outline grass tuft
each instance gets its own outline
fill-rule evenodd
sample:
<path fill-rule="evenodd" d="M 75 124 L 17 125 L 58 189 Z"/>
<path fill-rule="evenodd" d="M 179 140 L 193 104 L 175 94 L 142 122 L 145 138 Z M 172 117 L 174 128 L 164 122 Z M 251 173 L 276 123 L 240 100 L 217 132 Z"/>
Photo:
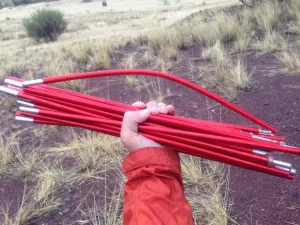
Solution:
<path fill-rule="evenodd" d="M 202 21 L 201 17 L 194 17 L 192 24 L 193 29 L 191 29 L 191 34 L 193 42 L 197 44 L 204 45 L 212 46 L 219 40 L 224 43 L 225 43 L 237 40 L 239 36 L 242 32 L 242 29 L 236 16 L 220 15 L 214 19 L 210 22 L 206 23 Z"/>
<path fill-rule="evenodd" d="M 227 59 L 226 56 L 224 47 L 221 44 L 219 40 L 215 43 L 215 45 L 214 46 L 206 48 L 202 53 L 202 57 L 210 61 L 214 64 L 216 65 L 225 64 Z"/>
<path fill-rule="evenodd" d="M 254 33 L 253 28 L 254 18 L 251 11 L 247 9 L 245 10 L 244 10 L 238 15 L 240 23 L 241 28 L 241 32 L 240 32 L 238 37 L 234 42 L 234 48 L 237 53 L 243 53 L 247 50 L 253 36 L 255 32 Z"/>
<path fill-rule="evenodd" d="M 300 54 L 290 51 L 283 51 L 285 52 L 278 53 L 276 56 L 281 64 L 286 70 L 290 72 L 299 74 L 300 70 Z"/>
<path fill-rule="evenodd" d="M 106 198 L 106 203 L 103 208 L 98 206 L 94 198 L 94 204 L 93 208 L 88 209 L 88 212 L 83 214 L 86 214 L 86 224 L 101 225 L 103 224 L 108 225 L 121 225 L 123 224 L 122 211 L 121 209 L 123 204 L 123 191 L 121 190 L 123 187 L 123 182 L 116 184 L 115 188 L 112 190 L 106 190 L 112 192 L 112 197 L 108 197 L 107 195 L 103 196 Z"/>
<path fill-rule="evenodd" d="M 123 61 L 123 68 L 126 69 L 135 69 L 137 67 L 137 63 L 136 60 L 138 59 L 135 59 L 134 54 L 129 54 Z M 134 75 L 130 76 L 125 76 L 125 83 L 128 87 L 133 88 L 138 88 L 140 86 L 140 82 L 137 76 L 133 76 Z"/>
<path fill-rule="evenodd" d="M 210 61 L 207 71 L 210 75 L 206 77 L 206 81 L 219 89 L 227 98 L 231 100 L 235 99 L 238 89 L 243 89 L 249 85 L 249 76 L 246 70 L 244 65 L 243 60 L 239 59 L 235 62 L 231 61 L 226 54 L 224 49 L 218 40 L 218 42 L 214 46 L 210 47 L 203 51 L 202 56 Z"/>
<path fill-rule="evenodd" d="M 186 196 L 190 203 L 193 210 L 194 220 L 195 225 L 205 224 L 216 225 L 227 225 L 230 219 L 228 213 L 229 208 L 227 196 L 228 190 L 227 184 L 228 180 L 226 176 L 228 167 L 223 164 L 211 161 L 204 160 L 200 158 L 187 155 L 181 155 L 181 167 L 185 188 Z"/>
<path fill-rule="evenodd" d="M 169 88 L 164 86 L 162 82 L 162 79 L 158 78 L 149 77 L 149 78 L 142 77 L 141 80 L 142 83 L 147 93 L 147 97 L 146 101 L 154 100 L 158 102 L 164 102 L 164 99 L 172 94 Z"/>
<path fill-rule="evenodd" d="M 90 59 L 90 68 L 93 70 L 99 70 L 110 69 L 111 67 L 111 61 L 113 54 L 114 46 L 106 42 L 101 42 L 103 43 L 98 44 L 93 53 L 93 55 Z"/>
<path fill-rule="evenodd" d="M 281 5 L 276 1 L 272 2 L 263 2 L 262 4 L 258 4 L 256 8 L 254 9 L 253 13 L 255 17 L 256 21 L 257 24 L 260 29 L 266 33 L 270 33 L 274 31 L 279 21 L 281 12 Z"/>
<path fill-rule="evenodd" d="M 296 0 L 288 0 L 290 1 L 286 1 L 286 3 L 284 5 L 285 12 L 288 17 L 288 19 L 293 20 L 297 22 L 300 22 L 300 1 Z"/>
<path fill-rule="evenodd" d="M 269 52 L 281 51 L 286 49 L 287 48 L 287 44 L 285 39 L 278 33 L 274 31 L 275 32 L 270 33 L 266 33 L 262 41 L 257 39 L 252 45 L 253 49 L 264 52 L 264 53 Z"/>
<path fill-rule="evenodd" d="M 9 164 L 12 162 L 13 158 L 13 154 L 14 150 L 13 149 L 17 146 L 14 144 L 9 143 L 11 142 L 5 142 L 3 139 L 2 134 L 0 137 L 0 174 L 1 174 L 7 171 L 8 169 Z"/>
<path fill-rule="evenodd" d="M 70 129 L 67 135 L 65 135 L 65 140 L 66 144 L 63 144 L 58 147 L 50 150 L 57 153 L 59 152 L 66 153 L 71 156 L 76 160 L 76 166 L 78 170 L 82 172 L 86 175 L 90 177 L 96 177 L 105 171 L 105 169 L 110 168 L 108 165 L 113 165 L 115 156 L 120 152 L 121 146 L 120 140 L 114 137 L 90 131 L 85 131 L 81 133 L 77 133 L 74 129 Z"/>

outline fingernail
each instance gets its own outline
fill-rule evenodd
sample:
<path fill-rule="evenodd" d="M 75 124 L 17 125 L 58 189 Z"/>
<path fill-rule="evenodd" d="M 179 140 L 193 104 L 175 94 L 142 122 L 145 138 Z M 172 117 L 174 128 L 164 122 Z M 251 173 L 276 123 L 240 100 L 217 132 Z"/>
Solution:
<path fill-rule="evenodd" d="M 160 109 L 162 110 L 166 110 L 166 107 L 165 106 L 161 106 Z"/>
<path fill-rule="evenodd" d="M 143 109 L 145 110 L 141 110 L 140 112 L 142 115 L 146 115 L 149 114 L 149 110 L 147 109 Z"/>

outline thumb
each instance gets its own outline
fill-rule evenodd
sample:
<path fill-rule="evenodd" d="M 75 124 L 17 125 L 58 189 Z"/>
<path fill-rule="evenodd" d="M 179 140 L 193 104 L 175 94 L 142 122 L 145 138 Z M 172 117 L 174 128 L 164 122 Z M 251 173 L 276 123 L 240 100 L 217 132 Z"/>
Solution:
<path fill-rule="evenodd" d="M 138 128 L 138 124 L 143 122 L 149 118 L 150 113 L 148 109 L 143 109 L 145 110 L 137 111 L 128 111 L 124 114 L 123 123 L 122 121 L 121 137 L 122 139 L 122 136 L 130 137 L 131 135 L 131 138 L 136 135 L 137 135 Z"/>

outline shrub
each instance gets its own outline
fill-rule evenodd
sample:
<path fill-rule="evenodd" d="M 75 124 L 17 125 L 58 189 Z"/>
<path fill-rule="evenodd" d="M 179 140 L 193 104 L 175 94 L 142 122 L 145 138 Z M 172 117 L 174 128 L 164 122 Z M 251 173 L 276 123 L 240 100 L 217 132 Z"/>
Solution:
<path fill-rule="evenodd" d="M 38 10 L 33 13 L 29 18 L 24 19 L 23 23 L 26 30 L 28 36 L 38 41 L 41 39 L 43 39 L 47 41 L 55 41 L 65 30 L 67 26 L 67 22 L 64 18 L 64 14 L 61 12 L 57 10 L 41 9 L 43 10 Z"/>
<path fill-rule="evenodd" d="M 12 4 L 16 6 L 23 4 L 29 4 L 27 2 L 27 0 L 12 0 Z M 26 2 L 27 3 L 25 3 L 25 2 Z"/>
<path fill-rule="evenodd" d="M 12 4 L 16 6 L 24 4 L 31 4 L 41 2 L 45 2 L 56 1 L 58 0 L 12 0 Z"/>
<path fill-rule="evenodd" d="M 245 5 L 256 5 L 264 3 L 281 3 L 285 0 L 238 0 L 241 2 Z"/>

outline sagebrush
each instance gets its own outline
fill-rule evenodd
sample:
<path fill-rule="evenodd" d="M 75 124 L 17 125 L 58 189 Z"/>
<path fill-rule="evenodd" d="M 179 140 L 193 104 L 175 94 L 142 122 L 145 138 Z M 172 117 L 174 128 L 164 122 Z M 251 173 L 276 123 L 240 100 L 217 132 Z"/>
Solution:
<path fill-rule="evenodd" d="M 36 10 L 30 17 L 24 19 L 23 24 L 26 30 L 28 36 L 38 41 L 42 39 L 46 40 L 47 41 L 54 41 L 64 32 L 66 28 L 68 23 L 64 17 L 64 14 L 58 10 L 46 9 Z"/>

